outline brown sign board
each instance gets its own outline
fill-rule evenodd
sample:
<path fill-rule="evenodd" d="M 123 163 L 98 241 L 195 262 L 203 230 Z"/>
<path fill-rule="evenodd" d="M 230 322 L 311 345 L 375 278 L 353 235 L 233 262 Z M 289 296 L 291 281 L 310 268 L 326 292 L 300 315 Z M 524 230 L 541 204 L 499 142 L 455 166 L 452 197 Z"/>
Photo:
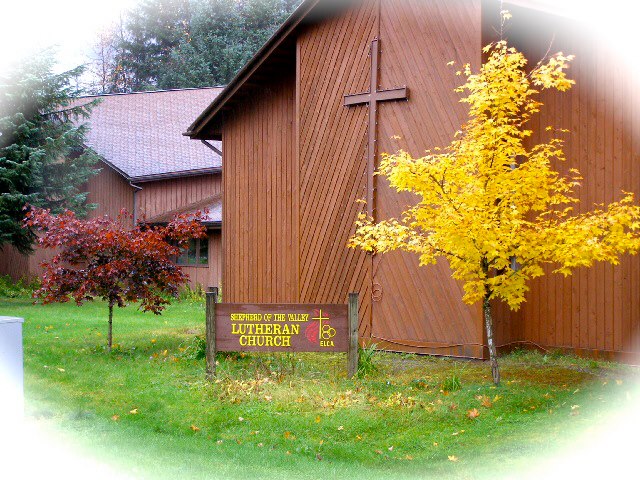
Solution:
<path fill-rule="evenodd" d="M 296 352 L 348 352 L 348 375 L 353 376 L 357 368 L 358 348 L 358 294 L 349 294 L 348 304 L 289 304 L 217 303 L 217 289 L 213 288 L 207 292 L 206 318 L 207 374 L 209 378 L 215 375 L 215 351 Z"/>
<path fill-rule="evenodd" d="M 347 305 L 325 304 L 243 304 L 224 303 L 216 305 L 216 351 L 257 351 L 322 352 L 347 352 L 349 347 L 348 314 Z"/>

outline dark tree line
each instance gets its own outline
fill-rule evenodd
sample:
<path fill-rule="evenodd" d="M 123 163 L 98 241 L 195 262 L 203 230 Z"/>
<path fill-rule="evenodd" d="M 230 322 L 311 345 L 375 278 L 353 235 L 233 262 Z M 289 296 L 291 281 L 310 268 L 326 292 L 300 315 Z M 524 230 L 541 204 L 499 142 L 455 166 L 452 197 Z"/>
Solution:
<path fill-rule="evenodd" d="M 157 89 L 167 89 L 209 86 L 226 84 L 278 27 L 301 1 L 299 0 L 142 0 L 134 9 L 125 14 L 113 29 L 100 35 L 95 50 L 91 68 L 94 78 L 92 89 L 95 93 L 116 93 Z"/>

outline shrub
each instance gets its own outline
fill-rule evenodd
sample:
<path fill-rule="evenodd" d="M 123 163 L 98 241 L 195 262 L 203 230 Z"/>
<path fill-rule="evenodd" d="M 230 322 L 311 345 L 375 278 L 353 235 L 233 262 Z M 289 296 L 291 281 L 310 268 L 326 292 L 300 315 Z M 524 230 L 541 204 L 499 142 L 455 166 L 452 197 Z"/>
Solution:
<path fill-rule="evenodd" d="M 357 371 L 357 375 L 360 379 L 368 375 L 377 371 L 378 369 L 374 362 L 374 358 L 376 351 L 377 344 L 373 343 L 367 347 L 363 348 L 359 347 L 358 367 Z"/>
<path fill-rule="evenodd" d="M 462 383 L 460 377 L 456 373 L 452 373 L 451 375 L 445 378 L 441 384 L 441 389 L 446 392 L 452 392 L 460 390 L 462 387 Z"/>
<path fill-rule="evenodd" d="M 38 278 L 29 281 L 25 279 L 21 279 L 15 282 L 8 276 L 0 276 L 0 297 L 10 298 L 31 297 L 34 291 L 40 287 L 40 282 Z"/>

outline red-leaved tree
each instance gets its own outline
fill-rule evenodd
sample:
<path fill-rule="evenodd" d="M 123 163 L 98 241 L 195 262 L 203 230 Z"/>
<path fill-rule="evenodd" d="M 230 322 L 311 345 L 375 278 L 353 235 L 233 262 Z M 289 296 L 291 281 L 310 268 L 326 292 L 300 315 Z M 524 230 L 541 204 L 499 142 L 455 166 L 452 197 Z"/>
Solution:
<path fill-rule="evenodd" d="M 107 302 L 109 311 L 108 322 L 108 351 L 112 346 L 113 306 L 124 307 L 129 302 L 139 302 L 142 310 L 159 314 L 169 302 L 168 297 L 176 295 L 180 286 L 189 278 L 173 260 L 188 244 L 190 238 L 200 238 L 206 235 L 205 227 L 199 222 L 200 215 L 181 215 L 165 226 L 136 226 L 132 228 L 125 228 L 122 221 L 128 214 L 123 210 L 117 220 L 106 217 L 84 220 L 78 219 L 71 210 L 55 216 L 45 209 L 31 208 L 25 216 L 24 225 L 40 233 L 37 243 L 43 248 L 59 249 L 57 253 L 50 262 L 43 262 L 42 287 L 33 294 L 45 303 L 75 301 L 79 306 L 88 300 L 99 298 Z"/>

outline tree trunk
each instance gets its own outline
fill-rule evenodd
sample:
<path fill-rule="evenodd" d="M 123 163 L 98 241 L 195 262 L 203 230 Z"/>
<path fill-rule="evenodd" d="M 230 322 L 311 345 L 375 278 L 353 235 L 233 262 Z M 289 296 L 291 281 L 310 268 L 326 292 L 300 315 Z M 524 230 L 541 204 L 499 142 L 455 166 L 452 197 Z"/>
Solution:
<path fill-rule="evenodd" d="M 108 330 L 108 334 L 107 338 L 108 346 L 108 352 L 111 352 L 112 346 L 112 330 L 113 308 L 113 303 L 109 303 L 109 309 Z"/>
<path fill-rule="evenodd" d="M 489 298 L 491 293 L 485 293 L 483 304 L 483 313 L 487 338 L 493 382 L 496 386 L 500 384 L 500 375 L 498 365 L 496 349 L 493 337 L 493 325 L 491 313 L 491 308 Z"/>

